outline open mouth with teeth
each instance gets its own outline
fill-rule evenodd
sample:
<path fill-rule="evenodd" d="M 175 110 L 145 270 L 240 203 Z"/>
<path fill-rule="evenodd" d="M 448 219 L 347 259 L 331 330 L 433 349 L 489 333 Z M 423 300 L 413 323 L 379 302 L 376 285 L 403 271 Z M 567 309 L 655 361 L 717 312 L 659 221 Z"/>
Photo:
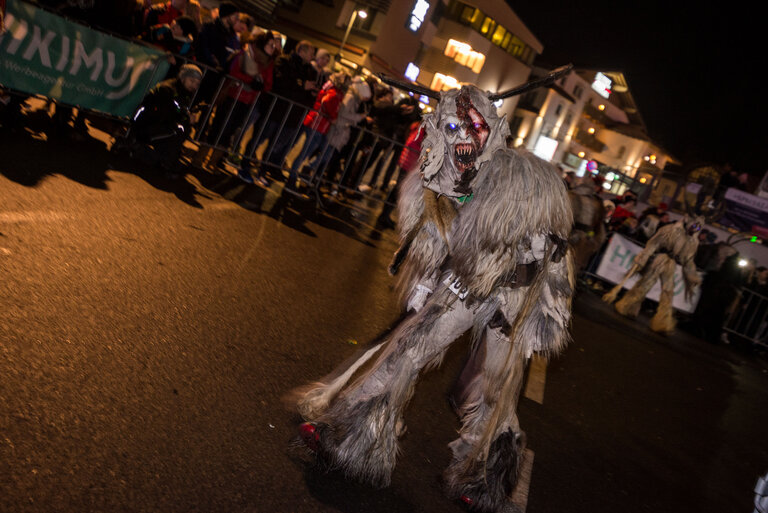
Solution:
<path fill-rule="evenodd" d="M 459 143 L 454 146 L 454 161 L 459 171 L 463 173 L 474 166 L 477 156 L 477 152 L 474 144 L 470 143 Z"/>

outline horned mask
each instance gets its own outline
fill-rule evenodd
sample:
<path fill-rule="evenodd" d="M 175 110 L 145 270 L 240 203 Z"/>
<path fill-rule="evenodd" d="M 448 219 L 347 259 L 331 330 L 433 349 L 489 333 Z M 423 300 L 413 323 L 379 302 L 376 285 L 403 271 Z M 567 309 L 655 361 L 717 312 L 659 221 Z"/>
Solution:
<path fill-rule="evenodd" d="M 487 94 L 474 86 L 466 85 L 459 89 L 443 93 L 435 111 L 425 117 L 422 129 L 426 129 L 426 136 L 423 146 L 421 168 L 425 187 L 447 196 L 460 197 L 472 194 L 472 187 L 482 169 L 485 162 L 489 161 L 494 151 L 504 147 L 509 130 L 504 117 L 499 117 Z"/>
<path fill-rule="evenodd" d="M 442 195 L 458 198 L 467 197 L 473 193 L 473 186 L 483 171 L 483 164 L 491 160 L 494 152 L 505 147 L 509 129 L 504 117 L 498 116 L 494 102 L 548 85 L 572 70 L 571 64 L 555 69 L 547 75 L 512 89 L 498 93 L 485 92 L 473 85 L 464 85 L 459 89 L 439 93 L 420 85 L 402 82 L 380 74 L 380 79 L 387 84 L 436 99 L 438 103 L 436 110 L 424 118 L 421 129 L 426 131 L 420 159 L 424 186 Z"/>

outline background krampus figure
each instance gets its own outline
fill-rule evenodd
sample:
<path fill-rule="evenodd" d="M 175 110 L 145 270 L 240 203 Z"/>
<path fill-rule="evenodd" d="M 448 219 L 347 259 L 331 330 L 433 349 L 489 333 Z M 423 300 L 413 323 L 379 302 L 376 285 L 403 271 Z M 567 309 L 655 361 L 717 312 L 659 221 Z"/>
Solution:
<path fill-rule="evenodd" d="M 505 148 L 508 127 L 504 118 L 499 118 L 488 94 L 471 85 L 442 94 L 436 112 L 425 117 L 422 129 L 427 130 L 421 157 L 421 172 L 412 174 L 404 184 L 398 205 L 402 245 L 390 270 L 400 268 L 400 291 L 410 315 L 377 344 L 350 365 L 299 392 L 298 409 L 307 422 L 299 428 L 304 442 L 332 467 L 343 469 L 349 476 L 380 486 L 388 486 L 398 450 L 398 437 L 404 430 L 403 413 L 421 371 L 438 366 L 447 347 L 470 328 L 474 336 L 473 361 L 478 370 L 467 377 L 457 406 L 462 424 L 458 438 L 450 444 L 453 458 L 444 476 L 449 497 L 461 499 L 477 511 L 497 511 L 503 506 L 516 481 L 523 440 L 515 408 L 525 365 L 533 352 L 556 353 L 567 343 L 573 285 L 573 267 L 566 240 L 572 225 L 572 215 L 565 187 L 556 169 L 532 155 Z"/>
<path fill-rule="evenodd" d="M 695 287 L 701 280 L 697 273 L 693 260 L 698 246 L 697 232 L 702 228 L 703 218 L 687 216 L 677 222 L 660 228 L 648 242 L 642 252 L 635 257 L 633 264 L 620 283 L 615 286 L 611 291 L 603 296 L 604 301 L 612 303 L 627 280 L 638 271 L 642 274 L 641 278 L 615 305 L 616 310 L 623 315 L 634 317 L 638 314 L 642 301 L 657 280 L 661 280 L 662 290 L 656 314 L 652 317 L 650 327 L 655 332 L 668 333 L 674 330 L 675 324 L 673 305 L 675 264 L 679 263 L 682 267 L 687 299 L 691 298 Z"/>

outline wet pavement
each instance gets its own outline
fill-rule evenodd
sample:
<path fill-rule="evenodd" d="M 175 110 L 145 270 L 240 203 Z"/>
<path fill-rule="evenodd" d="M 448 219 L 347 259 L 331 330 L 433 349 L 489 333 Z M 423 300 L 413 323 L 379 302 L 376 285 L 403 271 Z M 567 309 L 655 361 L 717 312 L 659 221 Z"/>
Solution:
<path fill-rule="evenodd" d="M 395 320 L 399 314 L 386 266 L 396 246 L 394 232 L 373 229 L 377 203 L 332 204 L 327 211 L 278 197 L 279 185 L 269 190 L 244 184 L 233 176 L 196 171 L 180 181 L 170 181 L 141 166 L 110 155 L 106 140 L 46 141 L 35 134 L 19 133 L 0 139 L 0 511 L 294 512 L 463 511 L 463 506 L 444 499 L 439 482 L 458 424 L 445 397 L 462 366 L 469 341 L 459 340 L 440 369 L 424 376 L 406 416 L 408 427 L 391 487 L 381 491 L 316 471 L 289 447 L 298 419 L 282 405 L 287 390 L 326 373 Z M 768 365 L 764 356 L 739 347 L 710 345 L 680 330 L 668 338 L 649 332 L 647 311 L 636 321 L 622 318 L 585 288 L 574 301 L 573 342 L 562 355 L 529 371 L 529 386 L 519 408 L 532 460 L 526 492 L 528 512 L 705 512 L 750 511 L 754 483 L 768 468 Z"/>

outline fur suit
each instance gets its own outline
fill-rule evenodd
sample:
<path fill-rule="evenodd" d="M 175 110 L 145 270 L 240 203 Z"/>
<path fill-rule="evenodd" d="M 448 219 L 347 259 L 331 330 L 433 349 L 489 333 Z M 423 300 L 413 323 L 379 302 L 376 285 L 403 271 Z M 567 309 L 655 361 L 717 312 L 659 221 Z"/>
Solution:
<path fill-rule="evenodd" d="M 648 242 L 642 252 L 635 257 L 632 267 L 625 276 L 624 280 L 603 298 L 608 302 L 612 302 L 626 280 L 636 272 L 641 272 L 641 278 L 615 305 L 616 310 L 624 316 L 637 317 L 643 300 L 657 280 L 661 280 L 662 290 L 657 310 L 650 324 L 651 330 L 662 333 L 671 333 L 676 326 L 673 307 L 675 263 L 682 265 L 684 282 L 686 289 L 686 297 L 690 298 L 695 287 L 701 280 L 697 273 L 693 260 L 698 247 L 698 232 L 702 225 L 702 219 L 685 217 L 677 222 L 660 228 Z"/>
<path fill-rule="evenodd" d="M 462 425 L 457 439 L 450 444 L 453 456 L 444 476 L 449 497 L 462 499 L 476 511 L 499 511 L 515 484 L 523 440 L 515 408 L 527 359 L 535 352 L 556 353 L 567 343 L 573 282 L 573 264 L 566 242 L 573 221 L 566 189 L 555 168 L 530 154 L 507 149 L 504 143 L 508 130 L 505 118 L 499 118 L 486 93 L 472 86 L 443 93 L 435 113 L 425 117 L 422 128 L 427 130 L 421 157 L 421 173 L 412 173 L 404 183 L 398 203 L 402 246 L 395 260 L 401 258 L 400 295 L 412 312 L 377 345 L 366 351 L 358 360 L 299 392 L 298 410 L 313 426 L 318 455 L 332 466 L 344 470 L 349 476 L 380 486 L 388 486 L 398 451 L 398 436 L 404 431 L 403 414 L 420 372 L 439 365 L 445 350 L 460 336 L 471 328 L 481 369 L 470 377 L 458 406 Z"/>

